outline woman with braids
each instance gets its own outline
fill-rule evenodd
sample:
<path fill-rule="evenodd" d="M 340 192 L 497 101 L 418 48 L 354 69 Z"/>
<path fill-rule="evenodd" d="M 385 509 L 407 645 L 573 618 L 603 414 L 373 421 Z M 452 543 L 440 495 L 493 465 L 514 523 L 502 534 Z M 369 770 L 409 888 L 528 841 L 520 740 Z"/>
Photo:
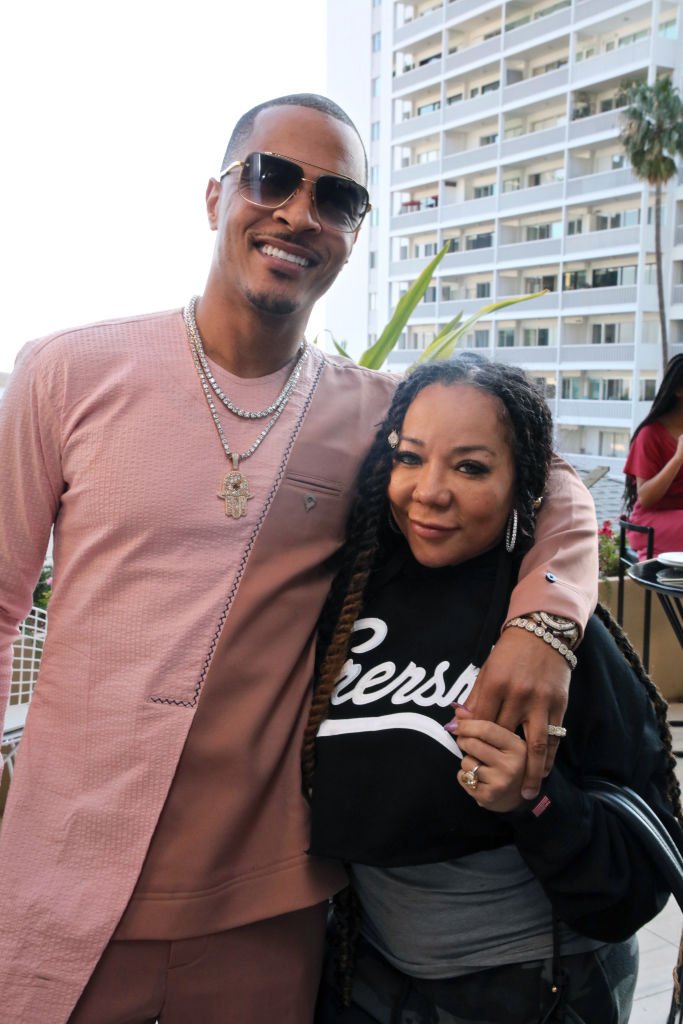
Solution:
<path fill-rule="evenodd" d="M 305 787 L 312 803 L 312 853 L 346 861 L 352 886 L 336 902 L 336 957 L 330 957 L 318 1007 L 319 1024 L 531 1024 L 559 1019 L 587 1024 L 623 1024 L 629 1017 L 637 970 L 636 930 L 658 913 L 669 893 L 638 845 L 609 809 L 581 789 L 584 779 L 599 775 L 635 788 L 676 834 L 681 809 L 663 703 L 623 635 L 601 609 L 588 624 L 575 666 L 565 724 L 548 727 L 561 740 L 556 762 L 536 799 L 526 802 L 519 796 L 527 749 L 522 735 L 474 717 L 463 706 L 476 682 L 477 672 L 500 631 L 521 556 L 533 540 L 535 513 L 543 497 L 551 454 L 552 422 L 546 403 L 521 370 L 464 357 L 418 368 L 401 384 L 362 469 L 343 563 L 322 617 L 317 687 L 302 751 Z M 504 627 L 533 629 L 574 665 L 576 657 L 540 623 L 514 619 Z"/>
<path fill-rule="evenodd" d="M 625 512 L 630 520 L 640 525 L 654 527 L 654 556 L 667 551 L 683 549 L 683 355 L 676 355 L 669 362 L 649 413 L 634 432 L 625 466 L 626 482 L 624 496 Z M 631 532 L 627 535 L 630 543 L 641 559 L 646 556 L 646 534 Z"/>

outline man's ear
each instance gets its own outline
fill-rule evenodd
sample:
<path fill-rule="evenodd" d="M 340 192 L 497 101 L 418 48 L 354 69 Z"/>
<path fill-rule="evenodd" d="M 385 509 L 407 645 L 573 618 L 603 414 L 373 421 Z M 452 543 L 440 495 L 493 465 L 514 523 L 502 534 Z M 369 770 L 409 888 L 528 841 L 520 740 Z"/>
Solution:
<path fill-rule="evenodd" d="M 209 225 L 212 230 L 217 230 L 218 222 L 218 211 L 221 194 L 221 184 L 216 178 L 211 178 L 207 184 L 206 193 L 206 206 Z"/>

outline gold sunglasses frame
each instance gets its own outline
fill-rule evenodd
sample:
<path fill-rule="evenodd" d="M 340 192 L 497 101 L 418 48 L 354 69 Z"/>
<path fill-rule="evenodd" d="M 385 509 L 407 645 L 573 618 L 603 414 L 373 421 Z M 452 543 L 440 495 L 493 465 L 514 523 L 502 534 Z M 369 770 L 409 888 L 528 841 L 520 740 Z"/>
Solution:
<path fill-rule="evenodd" d="M 367 206 L 358 225 L 351 229 L 335 227 L 324 220 L 320 221 L 331 229 L 350 234 L 359 230 L 365 218 L 372 208 L 367 189 L 354 179 L 314 164 L 308 164 L 324 173 L 313 179 L 306 177 L 300 164 L 289 156 L 271 151 L 256 151 L 249 154 L 245 160 L 235 160 L 220 172 L 218 180 L 221 181 L 235 169 L 239 167 L 244 167 L 249 156 L 258 155 L 271 156 L 284 160 L 297 167 L 302 173 L 299 183 L 286 199 L 273 206 L 256 202 L 240 193 L 243 199 L 251 205 L 264 209 L 279 209 L 286 205 L 299 191 L 303 182 L 314 186 L 320 177 L 331 177 L 350 182 L 363 189 L 368 197 Z M 315 189 L 311 188 L 311 200 L 317 213 L 317 207 L 315 203 Z"/>

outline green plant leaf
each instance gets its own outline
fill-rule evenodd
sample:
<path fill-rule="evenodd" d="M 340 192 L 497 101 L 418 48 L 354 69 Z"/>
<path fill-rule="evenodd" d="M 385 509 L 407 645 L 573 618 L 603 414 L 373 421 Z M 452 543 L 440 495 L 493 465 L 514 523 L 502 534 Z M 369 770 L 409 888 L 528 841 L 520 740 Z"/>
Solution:
<path fill-rule="evenodd" d="M 417 357 L 412 365 L 449 358 L 461 337 L 466 333 L 471 326 L 484 316 L 503 308 L 539 297 L 547 293 L 547 288 L 539 292 L 498 301 L 484 306 L 461 324 L 462 312 L 458 315 L 438 333 L 432 341 Z"/>
<path fill-rule="evenodd" d="M 394 348 L 411 314 L 424 295 L 436 268 L 451 246 L 448 242 L 424 269 L 399 301 L 390 319 L 375 344 L 363 352 L 359 360 L 359 365 L 376 370 L 381 367 L 390 353 Z"/>

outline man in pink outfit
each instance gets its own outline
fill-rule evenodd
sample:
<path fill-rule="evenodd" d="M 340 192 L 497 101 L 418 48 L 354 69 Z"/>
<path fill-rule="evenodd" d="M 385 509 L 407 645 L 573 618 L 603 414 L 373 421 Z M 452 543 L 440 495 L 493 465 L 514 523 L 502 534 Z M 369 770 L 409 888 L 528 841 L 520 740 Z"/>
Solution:
<path fill-rule="evenodd" d="M 97 324 L 53 335 L 24 348 L 0 410 L 4 481 L 0 501 L 0 632 L 4 707 L 14 636 L 26 613 L 54 524 L 54 590 L 40 680 L 30 709 L 0 839 L 0 989 L 5 1017 L 20 1024 L 226 1024 L 306 1024 L 313 1015 L 327 900 L 345 881 L 339 866 L 307 856 L 307 806 L 301 794 L 299 750 L 309 702 L 316 621 L 341 543 L 356 470 L 390 398 L 394 381 L 306 345 L 303 334 L 311 311 L 347 261 L 368 206 L 365 153 L 358 133 L 343 111 L 324 97 L 306 94 L 275 99 L 245 114 L 233 132 L 219 177 L 207 185 L 207 214 L 217 240 L 204 294 L 181 310 Z M 590 499 L 570 469 L 558 461 L 538 524 L 537 543 L 524 562 L 509 617 L 547 611 L 583 626 L 593 606 L 597 576 L 595 522 Z M 524 723 L 530 748 L 525 794 L 537 792 L 548 748 L 547 724 L 562 721 L 569 676 L 567 660 L 526 630 L 507 629 L 481 674 L 477 710 L 510 726 Z"/>

